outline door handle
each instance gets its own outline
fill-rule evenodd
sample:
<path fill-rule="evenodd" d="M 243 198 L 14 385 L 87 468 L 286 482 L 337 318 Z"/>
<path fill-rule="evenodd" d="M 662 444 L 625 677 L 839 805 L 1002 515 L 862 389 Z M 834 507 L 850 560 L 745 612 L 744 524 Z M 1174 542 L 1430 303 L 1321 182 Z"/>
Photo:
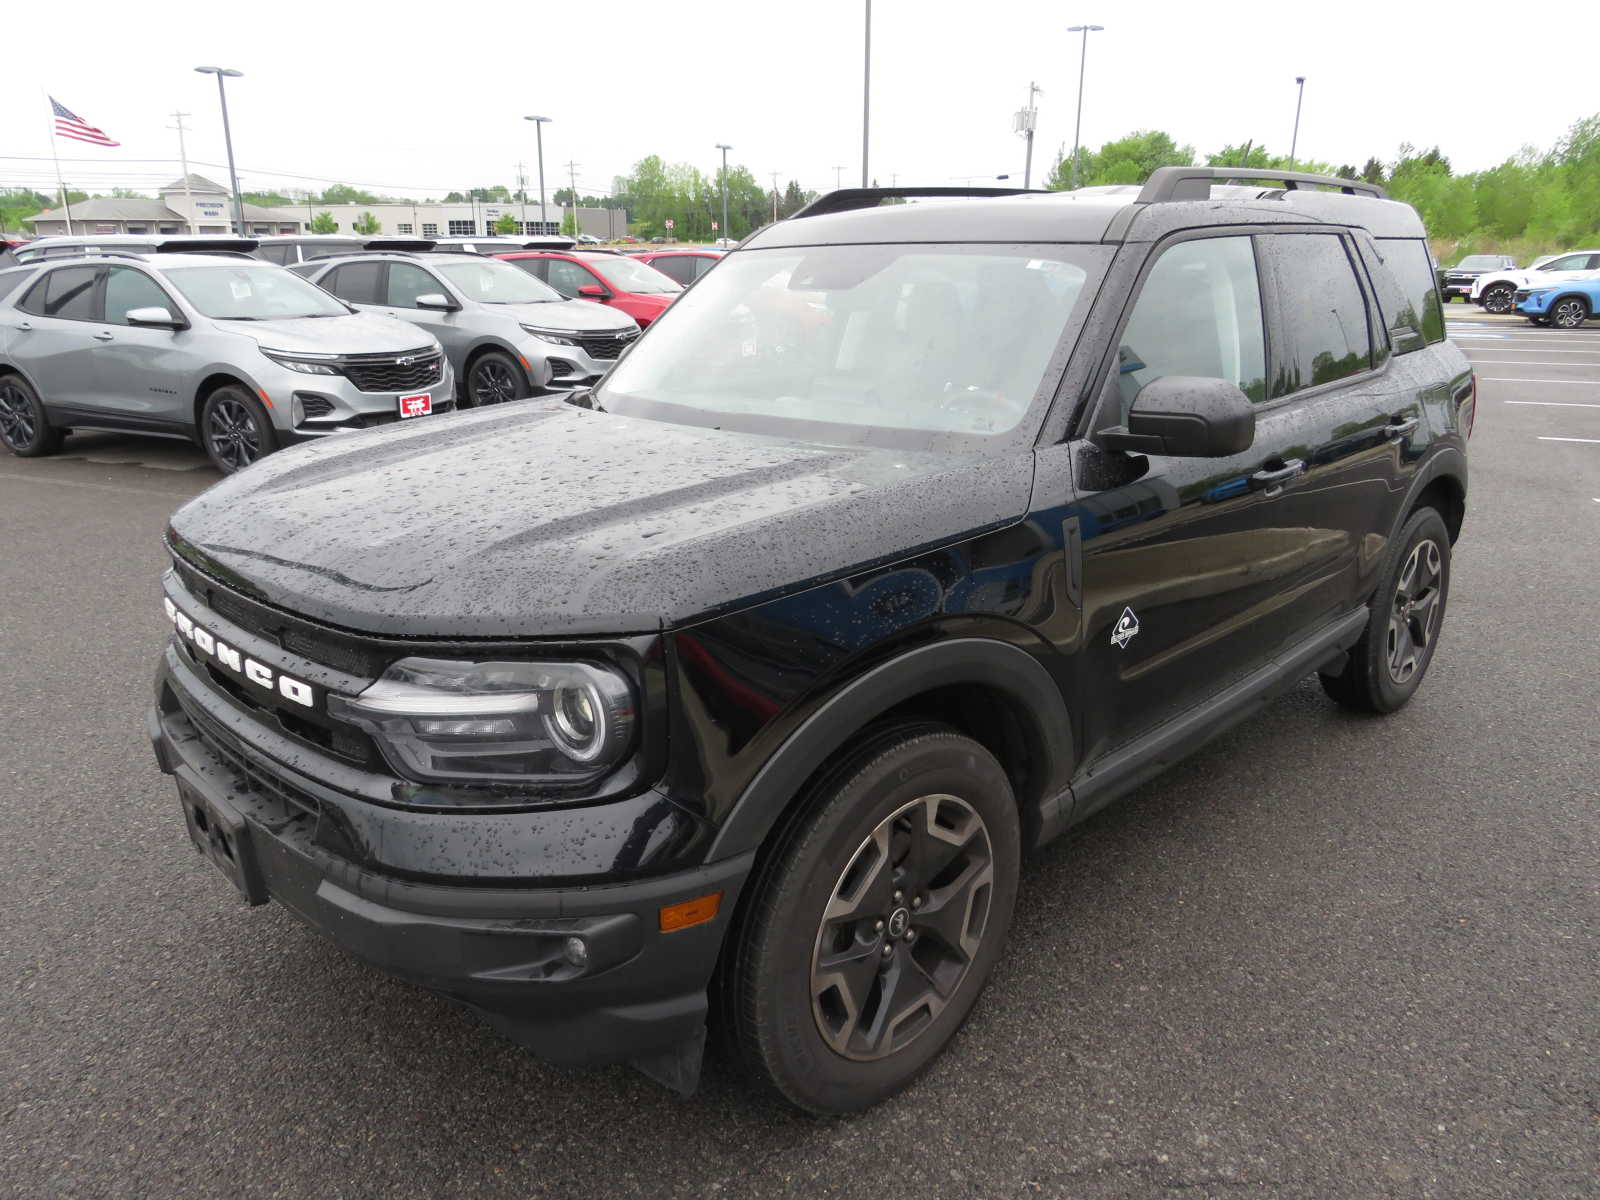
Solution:
<path fill-rule="evenodd" d="M 1257 489 L 1269 488 L 1282 484 L 1302 472 L 1305 464 L 1303 459 L 1286 460 L 1282 467 L 1274 469 L 1263 468 L 1250 476 L 1251 487 Z"/>
<path fill-rule="evenodd" d="M 95 340 L 106 341 L 113 340 L 115 335 L 106 331 L 98 331 L 91 335 Z"/>
<path fill-rule="evenodd" d="M 1407 437 L 1418 428 L 1420 421 L 1417 417 L 1393 419 L 1385 428 L 1385 433 L 1390 439 L 1395 440 Z"/>
<path fill-rule="evenodd" d="M 20 331 L 31 331 L 33 327 L 28 321 L 21 321 L 14 327 Z"/>

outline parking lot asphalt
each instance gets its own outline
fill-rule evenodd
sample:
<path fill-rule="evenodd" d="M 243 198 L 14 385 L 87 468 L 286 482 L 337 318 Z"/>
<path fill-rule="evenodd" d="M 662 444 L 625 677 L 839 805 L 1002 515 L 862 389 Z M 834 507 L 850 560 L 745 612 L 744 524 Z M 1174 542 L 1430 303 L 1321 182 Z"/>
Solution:
<path fill-rule="evenodd" d="M 1327 702 L 1314 681 L 1038 855 L 1027 868 L 1009 949 L 976 1015 L 929 1075 L 901 1097 L 855 1120 L 811 1121 L 755 1096 L 716 1059 L 697 1098 L 683 1103 L 626 1069 L 574 1073 L 545 1066 L 446 1003 L 350 960 L 274 906 L 249 911 L 188 845 L 169 782 L 153 764 L 141 719 L 165 625 L 157 603 L 161 529 L 172 508 L 216 478 L 197 452 L 176 444 L 82 434 L 55 460 L 0 459 L 0 699 L 5 731 L 0 835 L 0 1196 L 1021 1196 L 1594 1197 L 1600 1174 L 1600 605 L 1600 327 L 1558 333 L 1451 304 L 1447 316 L 1481 377 L 1470 495 L 1441 646 L 1420 694 L 1392 719 L 1357 719 Z"/>

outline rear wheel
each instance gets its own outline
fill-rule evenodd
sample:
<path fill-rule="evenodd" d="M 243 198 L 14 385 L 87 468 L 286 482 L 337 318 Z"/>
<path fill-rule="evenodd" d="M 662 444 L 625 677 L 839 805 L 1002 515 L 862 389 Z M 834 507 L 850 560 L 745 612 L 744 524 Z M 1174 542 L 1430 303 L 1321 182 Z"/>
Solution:
<path fill-rule="evenodd" d="M 1566 296 L 1559 299 L 1550 309 L 1549 322 L 1556 327 L 1568 329 L 1581 327 L 1590 316 L 1588 303 L 1580 296 Z"/>
<path fill-rule="evenodd" d="M 479 356 L 471 365 L 461 398 L 463 407 L 478 407 L 505 402 L 526 397 L 530 392 L 526 375 L 512 358 L 498 351 L 492 351 Z"/>
<path fill-rule="evenodd" d="M 1488 313 L 1500 315 L 1510 312 L 1513 306 L 1515 289 L 1511 284 L 1500 283 L 1484 289 L 1481 298 L 1481 305 Z"/>
<path fill-rule="evenodd" d="M 206 399 L 201 418 L 201 433 L 203 446 L 214 465 L 225 474 L 233 474 L 277 449 L 276 433 L 261 403 L 241 386 L 229 385 L 217 389 Z"/>
<path fill-rule="evenodd" d="M 1441 515 L 1433 508 L 1422 508 L 1412 515 L 1395 541 L 1394 552 L 1373 601 L 1370 621 L 1360 641 L 1350 652 L 1344 668 L 1337 675 L 1321 674 L 1320 679 L 1326 693 L 1344 706 L 1358 711 L 1385 714 L 1401 708 L 1419 687 L 1432 658 L 1443 623 L 1449 588 L 1450 546 L 1448 530 Z"/>
<path fill-rule="evenodd" d="M 819 784 L 753 883 L 728 966 L 734 1040 L 748 1065 L 790 1103 L 815 1114 L 862 1110 L 902 1089 L 933 1061 L 972 1010 L 1008 932 L 1020 868 L 1020 822 L 1007 776 L 992 755 L 973 740 L 939 726 L 889 731 L 849 756 Z"/>
<path fill-rule="evenodd" d="M 21 457 L 34 457 L 55 454 L 61 447 L 65 432 L 50 426 L 41 401 L 31 385 L 17 375 L 0 376 L 0 441 L 15 454 Z"/>

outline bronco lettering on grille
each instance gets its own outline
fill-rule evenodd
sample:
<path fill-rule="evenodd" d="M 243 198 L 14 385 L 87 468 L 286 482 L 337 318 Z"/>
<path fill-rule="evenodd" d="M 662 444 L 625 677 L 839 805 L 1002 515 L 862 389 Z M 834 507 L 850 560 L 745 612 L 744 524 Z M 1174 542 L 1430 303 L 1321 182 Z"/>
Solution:
<path fill-rule="evenodd" d="M 315 693 L 312 685 L 279 672 L 251 658 L 224 642 L 195 621 L 175 605 L 171 599 L 163 598 L 164 608 L 178 635 L 188 641 L 199 651 L 229 671 L 266 690 L 304 707 L 315 708 Z"/>

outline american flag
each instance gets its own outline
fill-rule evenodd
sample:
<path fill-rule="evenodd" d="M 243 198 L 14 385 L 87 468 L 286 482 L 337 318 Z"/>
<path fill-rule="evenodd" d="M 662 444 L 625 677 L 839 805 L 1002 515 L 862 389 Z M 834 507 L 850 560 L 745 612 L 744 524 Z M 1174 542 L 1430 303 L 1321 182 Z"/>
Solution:
<path fill-rule="evenodd" d="M 88 124 L 51 97 L 50 101 L 55 117 L 55 131 L 57 135 L 105 147 L 116 147 L 121 144 L 109 138 L 103 131 Z"/>

